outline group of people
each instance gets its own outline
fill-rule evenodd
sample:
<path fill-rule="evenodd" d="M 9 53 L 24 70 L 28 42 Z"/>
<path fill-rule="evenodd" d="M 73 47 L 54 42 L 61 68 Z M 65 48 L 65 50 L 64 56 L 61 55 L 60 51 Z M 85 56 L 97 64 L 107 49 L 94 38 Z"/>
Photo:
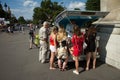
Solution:
<path fill-rule="evenodd" d="M 96 61 L 96 52 L 95 54 L 96 49 L 96 45 L 95 41 L 96 35 L 96 29 L 93 27 L 89 27 L 91 28 L 86 29 L 86 33 L 85 34 L 81 32 L 80 27 L 77 25 L 76 25 L 74 21 L 70 21 L 72 22 L 66 26 L 66 28 L 62 26 L 56 27 L 58 26 L 53 26 L 50 32 L 49 23 L 49 22 L 45 21 L 39 31 L 40 46 L 39 51 L 39 60 L 41 63 L 45 63 L 46 61 L 46 56 L 48 55 L 47 53 L 49 49 L 51 53 L 50 54 L 50 65 L 49 69 L 51 70 L 55 70 L 57 68 L 54 66 L 55 58 L 57 58 L 58 69 L 59 67 L 60 71 L 64 71 L 66 70 L 67 62 L 68 64 L 68 59 L 69 55 L 72 55 L 73 59 L 75 62 L 75 70 L 73 70 L 73 73 L 77 74 L 78 76 L 79 72 L 79 57 L 82 53 L 83 51 L 83 49 L 86 54 L 86 68 L 84 69 L 89 70 L 89 66 L 91 57 L 92 54 L 93 56 L 93 69 L 95 69 Z M 84 43 L 88 44 L 87 45 L 87 46 L 84 50 L 83 47 Z"/>

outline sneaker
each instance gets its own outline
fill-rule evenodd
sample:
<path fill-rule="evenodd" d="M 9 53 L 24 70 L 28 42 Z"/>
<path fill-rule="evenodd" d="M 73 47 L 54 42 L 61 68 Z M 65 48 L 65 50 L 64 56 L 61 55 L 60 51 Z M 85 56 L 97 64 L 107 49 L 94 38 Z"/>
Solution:
<path fill-rule="evenodd" d="M 49 62 L 45 60 L 41 60 L 41 63 L 45 64 L 43 63 L 47 63 Z"/>
<path fill-rule="evenodd" d="M 46 63 L 44 62 L 46 61 L 41 61 L 42 64 Z"/>
<path fill-rule="evenodd" d="M 80 73 L 75 70 L 73 70 L 73 74 L 74 72 L 76 75 L 80 75 L 78 74 Z"/>

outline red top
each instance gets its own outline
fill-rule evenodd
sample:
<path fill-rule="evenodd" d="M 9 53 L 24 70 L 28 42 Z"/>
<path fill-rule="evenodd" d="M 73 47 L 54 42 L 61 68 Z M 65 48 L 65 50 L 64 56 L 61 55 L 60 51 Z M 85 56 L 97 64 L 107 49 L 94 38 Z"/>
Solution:
<path fill-rule="evenodd" d="M 73 50 L 73 54 L 74 56 L 78 56 L 82 53 L 83 47 L 83 45 L 84 37 L 78 37 L 75 33 L 72 38 Z"/>
<path fill-rule="evenodd" d="M 52 36 L 50 36 L 50 45 L 55 46 L 55 44 L 54 40 Z"/>

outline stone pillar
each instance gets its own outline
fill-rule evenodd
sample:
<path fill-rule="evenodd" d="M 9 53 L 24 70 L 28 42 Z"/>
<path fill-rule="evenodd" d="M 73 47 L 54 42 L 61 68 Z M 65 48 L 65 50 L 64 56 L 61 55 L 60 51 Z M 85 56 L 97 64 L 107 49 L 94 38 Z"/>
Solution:
<path fill-rule="evenodd" d="M 113 66 L 119 69 L 120 69 L 120 25 L 118 24 L 116 25 L 102 25 L 98 26 L 99 29 L 98 34 L 100 37 L 100 57 L 101 55 L 100 60 L 104 61 L 108 64 Z"/>
<path fill-rule="evenodd" d="M 98 34 L 100 37 L 100 53 L 101 57 L 100 58 L 101 60 L 106 62 L 106 63 L 115 67 L 119 69 L 120 69 L 120 0 L 101 0 L 101 11 L 107 11 L 111 12 L 101 21 L 96 23 L 101 25 L 98 26 L 99 32 L 98 30 Z"/>
<path fill-rule="evenodd" d="M 101 0 L 101 11 L 112 11 L 112 10 L 120 8 L 120 0 Z"/>

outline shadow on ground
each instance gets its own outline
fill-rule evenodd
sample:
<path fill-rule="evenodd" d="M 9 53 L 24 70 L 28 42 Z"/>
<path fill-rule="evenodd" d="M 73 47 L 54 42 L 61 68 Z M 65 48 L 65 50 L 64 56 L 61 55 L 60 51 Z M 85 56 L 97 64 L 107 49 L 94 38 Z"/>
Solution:
<path fill-rule="evenodd" d="M 86 60 L 82 61 L 79 61 L 79 68 L 81 68 L 83 69 L 79 72 L 81 73 L 85 71 L 86 64 Z M 69 62 L 68 63 L 68 69 L 67 67 L 68 70 L 75 69 L 75 62 L 73 61 Z M 106 63 L 99 60 L 97 60 L 96 67 L 96 68 L 104 64 Z M 92 67 L 92 58 L 90 64 L 90 70 Z"/>

